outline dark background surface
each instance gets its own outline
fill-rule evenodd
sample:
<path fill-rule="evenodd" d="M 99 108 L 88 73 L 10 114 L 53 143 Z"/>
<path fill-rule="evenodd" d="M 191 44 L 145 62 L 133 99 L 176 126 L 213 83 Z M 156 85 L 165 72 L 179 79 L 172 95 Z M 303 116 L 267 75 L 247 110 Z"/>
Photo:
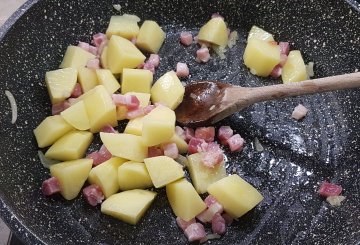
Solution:
<path fill-rule="evenodd" d="M 228 173 L 237 173 L 257 188 L 265 197 L 264 201 L 252 211 L 231 225 L 223 238 L 211 243 L 218 244 L 360 244 L 360 217 L 359 120 L 359 102 L 360 90 L 355 90 L 305 96 L 279 101 L 260 103 L 230 117 L 215 126 L 230 125 L 247 140 L 243 153 L 226 153 L 228 161 Z M 101 214 L 99 208 L 90 208 L 80 196 L 72 201 L 66 201 L 60 197 L 46 198 L 42 196 L 40 188 L 42 181 L 49 177 L 48 171 L 38 162 L 36 142 L 31 131 L 50 113 L 50 104 L 43 79 L 46 71 L 57 69 L 67 46 L 80 40 L 89 42 L 92 34 L 105 31 L 111 15 L 120 14 L 106 1 L 55 1 L 29 1 L 26 6 L 33 6 L 5 33 L 6 25 L 0 31 L 0 109 L 0 153 L 0 213 L 12 229 L 25 243 L 70 244 L 140 244 L 184 244 L 187 240 L 177 226 L 163 189 L 157 190 L 159 194 L 151 208 L 137 226 L 132 226 Z M 276 41 L 290 41 L 292 49 L 301 49 L 305 62 L 315 61 L 315 76 L 320 77 L 353 72 L 360 67 L 360 13 L 344 1 L 259 1 L 229 1 L 169 1 L 121 1 L 121 13 L 137 14 L 142 20 L 149 19 L 156 20 L 168 34 L 160 53 L 162 58 L 161 65 L 156 72 L 156 78 L 174 67 L 178 61 L 189 63 L 191 77 L 183 81 L 215 79 L 243 86 L 259 86 L 279 83 L 279 80 L 265 79 L 252 76 L 243 64 L 242 56 L 248 31 L 254 23 L 274 34 Z M 186 29 L 195 32 L 217 11 L 224 16 L 231 30 L 238 30 L 240 38 L 236 46 L 227 52 L 225 61 L 215 57 L 207 64 L 196 64 L 194 54 L 197 48 L 194 44 L 187 49 L 178 43 L 179 33 Z M 332 207 L 316 194 L 319 184 L 325 180 L 341 184 L 347 198 L 341 207 Z M 6 89 L 12 92 L 17 100 L 19 111 L 19 118 L 15 125 L 10 124 L 11 113 L 4 93 Z M 299 102 L 311 110 L 306 118 L 299 122 L 290 119 L 291 112 Z M 266 149 L 262 152 L 255 151 L 253 142 L 256 136 Z"/>

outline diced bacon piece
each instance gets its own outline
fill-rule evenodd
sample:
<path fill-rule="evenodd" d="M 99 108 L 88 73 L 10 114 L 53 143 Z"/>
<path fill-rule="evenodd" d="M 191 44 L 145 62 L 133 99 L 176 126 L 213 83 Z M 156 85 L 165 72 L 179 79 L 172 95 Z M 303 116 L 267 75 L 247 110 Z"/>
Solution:
<path fill-rule="evenodd" d="M 130 41 L 135 45 L 137 40 L 137 38 L 136 37 L 132 37 Z"/>
<path fill-rule="evenodd" d="M 98 33 L 94 35 L 93 36 L 92 44 L 93 44 L 97 47 L 98 47 L 102 44 L 101 43 L 108 40 L 105 34 L 101 33 Z"/>
<path fill-rule="evenodd" d="M 108 124 L 106 125 L 100 130 L 101 132 L 112 133 L 119 133 L 118 131 L 114 129 L 111 125 Z"/>
<path fill-rule="evenodd" d="M 215 214 L 217 213 L 221 214 L 223 211 L 223 207 L 220 203 L 216 202 L 212 204 L 205 210 L 195 217 L 198 219 L 203 223 L 211 222 Z"/>
<path fill-rule="evenodd" d="M 102 203 L 103 199 L 104 201 L 104 196 L 102 192 L 100 187 L 97 185 L 93 184 L 83 189 L 83 193 L 84 197 L 88 203 L 92 206 L 96 206 L 98 204 Z"/>
<path fill-rule="evenodd" d="M 203 225 L 199 223 L 193 223 L 195 224 L 190 224 L 185 230 L 184 232 L 189 242 L 197 241 L 203 239 L 206 235 L 206 233 Z"/>
<path fill-rule="evenodd" d="M 275 66 L 270 74 L 271 77 L 276 78 L 280 77 L 282 73 L 282 67 L 280 64 Z"/>
<path fill-rule="evenodd" d="M 86 65 L 87 68 L 92 69 L 100 69 L 100 60 L 97 58 L 92 59 L 88 60 L 87 64 Z"/>
<path fill-rule="evenodd" d="M 186 127 L 184 127 L 185 139 L 188 143 L 193 137 L 195 137 L 195 133 L 194 129 Z"/>
<path fill-rule="evenodd" d="M 280 60 L 279 64 L 282 68 L 284 66 L 287 60 L 288 56 L 284 54 L 280 54 Z"/>
<path fill-rule="evenodd" d="M 205 140 L 193 137 L 192 137 L 189 142 L 188 147 L 188 154 L 193 154 L 199 152 L 201 152 L 203 147 L 203 145 L 208 144 L 205 141 Z"/>
<path fill-rule="evenodd" d="M 120 105 L 126 106 L 128 110 L 134 110 L 139 108 L 140 102 L 138 98 L 134 95 L 129 95 L 113 94 L 112 97 L 112 99 L 115 105 L 119 106 Z"/>
<path fill-rule="evenodd" d="M 289 42 L 279 42 L 280 52 L 282 54 L 288 55 L 290 50 L 290 47 Z"/>
<path fill-rule="evenodd" d="M 178 62 L 176 68 L 176 73 L 178 77 L 185 77 L 189 76 L 189 69 L 186 63 L 184 63 Z"/>
<path fill-rule="evenodd" d="M 218 13 L 213 13 L 211 17 L 212 18 L 219 18 L 219 17 L 223 19 L 225 18 L 222 16 L 217 12 Z"/>
<path fill-rule="evenodd" d="M 319 191 L 317 192 L 322 196 L 326 197 L 333 196 L 339 196 L 341 193 L 343 189 L 342 188 L 340 185 L 338 185 L 324 181 L 320 187 Z"/>
<path fill-rule="evenodd" d="M 227 145 L 227 141 L 232 135 L 233 137 L 233 131 L 230 126 L 221 126 L 218 131 L 218 138 L 223 145 Z"/>
<path fill-rule="evenodd" d="M 168 143 L 163 145 L 164 155 L 169 157 L 175 159 L 179 156 L 179 151 L 177 145 L 174 143 Z"/>
<path fill-rule="evenodd" d="M 125 95 L 119 94 L 113 94 L 112 97 L 112 99 L 115 105 L 125 105 L 129 102 L 127 102 L 127 97 Z"/>
<path fill-rule="evenodd" d="M 98 50 L 100 50 L 96 47 L 91 45 L 90 44 L 89 49 L 88 51 L 94 55 L 96 56 L 98 54 Z"/>
<path fill-rule="evenodd" d="M 222 162 L 224 158 L 223 152 L 219 145 L 215 142 L 210 142 L 203 151 L 201 158 L 204 165 L 210 168 L 212 168 L 216 165 Z"/>
<path fill-rule="evenodd" d="M 226 229 L 226 224 L 224 218 L 220 215 L 222 214 L 217 213 L 213 216 L 212 223 L 212 231 L 213 233 L 221 235 L 225 233 Z"/>
<path fill-rule="evenodd" d="M 187 46 L 191 45 L 193 41 L 193 37 L 191 33 L 189 32 L 181 32 L 180 35 L 180 43 L 186 46 Z"/>
<path fill-rule="evenodd" d="M 148 147 L 148 157 L 153 157 L 160 156 L 164 155 L 163 151 L 160 147 L 154 146 L 150 147 Z"/>
<path fill-rule="evenodd" d="M 231 151 L 233 152 L 237 151 L 241 151 L 243 149 L 245 141 L 244 140 L 239 134 L 236 134 L 227 140 L 227 141 Z"/>
<path fill-rule="evenodd" d="M 151 112 L 155 107 L 154 105 L 148 105 L 144 107 L 143 106 L 143 110 L 145 115 Z"/>
<path fill-rule="evenodd" d="M 151 71 L 154 75 L 155 72 L 155 65 L 154 64 L 150 62 L 146 62 L 143 67 L 143 69 Z"/>
<path fill-rule="evenodd" d="M 126 114 L 126 118 L 128 119 L 132 119 L 146 115 L 145 114 L 145 112 L 143 108 L 137 108 L 139 109 L 132 110 L 127 112 Z"/>
<path fill-rule="evenodd" d="M 216 198 L 214 196 L 210 195 L 208 195 L 204 200 L 204 201 L 207 206 L 208 207 L 209 207 L 213 204 L 218 202 Z"/>
<path fill-rule="evenodd" d="M 83 91 L 82 93 L 82 88 L 80 84 L 81 83 L 76 83 L 76 84 L 73 91 L 72 92 L 70 97 L 73 98 L 77 98 L 82 95 Z"/>
<path fill-rule="evenodd" d="M 184 129 L 179 126 L 176 126 L 175 129 L 175 133 L 179 136 L 184 140 L 186 140 L 185 132 Z"/>
<path fill-rule="evenodd" d="M 202 62 L 205 63 L 209 61 L 210 57 L 209 49 L 205 47 L 198 49 L 196 53 L 197 57 L 196 59 L 198 62 Z"/>
<path fill-rule="evenodd" d="M 112 156 L 112 155 L 105 146 L 106 145 L 102 145 L 100 148 L 99 153 L 103 158 L 104 159 L 109 160 Z"/>
<path fill-rule="evenodd" d="M 304 106 L 301 104 L 299 104 L 299 105 L 295 107 L 292 113 L 291 117 L 297 120 L 300 120 L 305 117 L 309 110 Z"/>
<path fill-rule="evenodd" d="M 277 46 L 279 44 L 275 41 L 268 41 L 269 44 L 275 46 Z"/>
<path fill-rule="evenodd" d="M 191 219 L 190 221 L 186 221 L 182 219 L 179 217 L 177 217 L 176 220 L 178 226 L 184 231 L 185 231 L 188 226 L 192 224 L 196 223 L 196 222 L 195 218 Z"/>
<path fill-rule="evenodd" d="M 157 54 L 150 54 L 150 56 L 147 62 L 148 62 L 154 65 L 155 69 L 156 68 L 159 66 L 160 62 L 160 56 Z"/>
<path fill-rule="evenodd" d="M 54 177 L 52 177 L 46 180 L 42 183 L 42 191 L 43 195 L 48 196 L 52 195 L 56 193 L 60 192 L 60 184 L 58 180 Z"/>
<path fill-rule="evenodd" d="M 138 69 L 143 69 L 145 65 L 145 62 L 142 63 L 137 66 Z"/>
<path fill-rule="evenodd" d="M 195 138 L 198 138 L 203 139 L 207 142 L 211 142 L 214 141 L 215 133 L 215 128 L 213 127 L 198 127 L 195 131 Z"/>
<path fill-rule="evenodd" d="M 224 218 L 225 222 L 226 225 L 230 225 L 233 221 L 233 218 L 227 213 L 223 213 L 222 216 Z"/>
<path fill-rule="evenodd" d="M 86 51 L 90 51 L 89 50 L 90 45 L 88 43 L 79 41 L 78 43 L 78 47 L 79 47 Z"/>
<path fill-rule="evenodd" d="M 104 160 L 102 156 L 100 155 L 98 151 L 93 151 L 95 152 L 92 152 L 86 156 L 86 158 L 94 160 L 93 161 L 93 166 L 96 166 L 104 162 Z"/>
<path fill-rule="evenodd" d="M 71 106 L 71 105 L 66 99 L 65 101 L 55 104 L 52 105 L 52 115 L 57 115 L 61 113 L 63 111 Z"/>

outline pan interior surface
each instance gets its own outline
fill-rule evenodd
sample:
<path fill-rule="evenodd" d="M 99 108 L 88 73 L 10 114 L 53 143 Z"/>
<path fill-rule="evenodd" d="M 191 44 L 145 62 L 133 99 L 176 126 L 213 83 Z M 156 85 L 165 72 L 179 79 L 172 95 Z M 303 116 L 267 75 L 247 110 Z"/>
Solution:
<path fill-rule="evenodd" d="M 57 69 L 67 46 L 82 41 L 89 42 L 93 34 L 105 31 L 111 15 L 127 13 L 138 15 L 142 20 L 151 19 L 157 21 L 167 34 L 165 43 L 160 51 L 161 64 L 155 75 L 154 80 L 167 71 L 173 70 L 179 61 L 189 64 L 191 75 L 184 83 L 200 80 L 218 80 L 241 86 L 260 86 L 279 83 L 280 80 L 266 79 L 253 76 L 244 65 L 242 57 L 248 32 L 252 25 L 257 25 L 274 34 L 276 40 L 289 41 L 292 49 L 300 49 L 306 62 L 315 62 L 315 78 L 353 72 L 360 67 L 360 12 L 345 1 L 326 0 L 310 1 L 262 1 L 258 0 L 194 1 L 186 0 L 120 1 L 121 9 L 119 13 L 109 1 L 74 1 L 46 0 L 35 2 L 7 32 L 0 41 L 0 109 L 0 153 L 0 213 L 13 230 L 25 243 L 66 244 L 184 244 L 188 241 L 177 225 L 163 189 L 155 190 L 159 193 L 151 208 L 138 225 L 132 226 L 101 214 L 99 207 L 94 208 L 87 205 L 81 196 L 72 201 L 66 201 L 60 197 L 45 198 L 41 192 L 41 182 L 50 176 L 48 170 L 42 167 L 37 156 L 38 149 L 32 131 L 51 111 L 44 79 L 45 72 Z M 222 238 L 210 243 L 219 244 L 360 244 L 360 208 L 359 130 L 360 93 L 358 89 L 260 103 L 227 118 L 215 126 L 229 125 L 246 139 L 246 148 L 240 153 L 226 152 L 228 173 L 237 173 L 260 191 L 265 200 L 253 210 L 233 223 Z M 226 58 L 222 60 L 214 55 L 208 63 L 200 64 L 195 61 L 196 44 L 186 48 L 178 43 L 180 31 L 192 31 L 194 35 L 213 13 L 219 12 L 224 17 L 230 29 L 238 32 L 240 37 L 236 45 L 226 52 Z M 331 207 L 317 192 L 319 185 L 325 180 L 341 184 L 346 199 L 340 207 Z M 7 89 L 15 95 L 19 110 L 19 116 L 15 125 L 11 124 L 11 112 L 4 93 Z M 304 120 L 298 122 L 290 118 L 292 110 L 299 102 L 311 110 Z M 257 151 L 254 142 L 257 138 L 264 147 L 264 151 Z M 99 144 L 94 144 L 89 151 L 96 149 Z M 120 132 L 125 125 L 119 125 Z"/>

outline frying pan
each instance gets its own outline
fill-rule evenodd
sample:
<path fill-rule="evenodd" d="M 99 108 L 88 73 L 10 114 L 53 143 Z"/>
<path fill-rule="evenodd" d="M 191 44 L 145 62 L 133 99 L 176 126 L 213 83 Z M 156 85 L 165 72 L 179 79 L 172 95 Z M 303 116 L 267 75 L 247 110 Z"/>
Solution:
<path fill-rule="evenodd" d="M 59 196 L 45 198 L 41 193 L 41 182 L 50 176 L 48 170 L 42 167 L 37 156 L 37 147 L 32 131 L 50 112 L 50 104 L 44 82 L 45 71 L 57 69 L 68 44 L 76 44 L 78 40 L 89 41 L 92 34 L 105 30 L 111 15 L 119 14 L 109 1 L 91 0 L 76 1 L 46 0 L 40 1 L 30 0 L 12 16 L 0 30 L 0 135 L 0 214 L 13 231 L 24 243 L 33 244 L 186 244 L 187 240 L 178 227 L 163 189 L 156 190 L 159 194 L 152 206 L 138 225 L 132 226 L 100 213 L 99 207 L 94 208 L 87 205 L 81 196 L 72 201 L 66 201 Z M 264 201 L 253 210 L 232 224 L 221 239 L 212 241 L 212 244 L 360 244 L 360 201 L 359 104 L 360 90 L 350 90 L 294 98 L 257 104 L 220 122 L 215 126 L 229 125 L 244 137 L 247 143 L 243 153 L 227 153 L 228 173 L 236 172 L 264 194 Z M 156 20 L 168 34 L 160 53 L 162 59 L 160 68 L 156 71 L 156 77 L 171 69 L 180 61 L 188 63 L 191 70 L 191 77 L 183 82 L 194 80 L 218 80 L 242 86 L 257 86 L 280 83 L 278 80 L 255 77 L 244 67 L 242 58 L 247 32 L 255 24 L 274 34 L 277 40 L 289 41 L 293 49 L 301 50 L 306 62 L 315 61 L 315 76 L 320 77 L 353 72 L 360 67 L 360 19 L 359 6 L 356 1 L 310 0 L 267 1 L 253 0 L 198 0 L 156 0 L 150 1 L 118 0 L 122 13 L 137 14 L 142 20 L 150 19 Z M 188 49 L 178 44 L 179 31 L 188 30 L 195 32 L 216 12 L 222 14 L 232 30 L 238 30 L 240 38 L 236 46 L 228 51 L 225 60 L 215 58 L 206 64 L 197 64 L 194 58 L 195 44 Z M 318 185 L 325 179 L 342 185 L 346 199 L 340 207 L 332 207 L 317 194 Z M 17 100 L 19 111 L 19 116 L 16 124 L 11 124 L 11 114 L 8 102 L 4 94 L 5 89 L 11 91 Z M 293 108 L 300 102 L 311 110 L 303 121 L 298 122 L 289 118 Z M 253 143 L 256 137 L 265 148 L 262 152 L 256 150 Z M 95 149 L 95 143 L 90 150 Z"/>

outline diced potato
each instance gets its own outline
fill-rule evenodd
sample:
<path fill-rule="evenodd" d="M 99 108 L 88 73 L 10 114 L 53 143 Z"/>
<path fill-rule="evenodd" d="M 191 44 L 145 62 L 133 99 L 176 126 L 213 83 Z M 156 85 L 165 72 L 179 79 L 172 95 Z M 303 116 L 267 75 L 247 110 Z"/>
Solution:
<path fill-rule="evenodd" d="M 153 185 L 149 174 L 144 163 L 130 161 L 125 163 L 118 168 L 118 179 L 119 185 L 121 190 L 142 189 L 144 189 L 152 187 Z"/>
<path fill-rule="evenodd" d="M 45 154 L 46 157 L 62 161 L 67 161 L 79 159 L 85 156 L 85 153 L 92 141 L 93 137 L 92 133 L 85 131 L 70 131 L 59 139 L 49 148 Z"/>
<path fill-rule="evenodd" d="M 143 144 L 140 136 L 133 135 L 129 134 L 124 134 L 106 133 L 100 132 L 100 137 L 103 143 L 108 150 L 112 155 L 134 161 L 141 162 L 147 157 L 148 151 L 148 147 Z"/>
<path fill-rule="evenodd" d="M 171 158 L 166 156 L 159 156 L 157 157 L 153 157 L 144 159 L 145 164 L 151 178 L 152 182 L 156 188 L 159 188 L 164 186 L 179 179 L 184 177 L 184 172 L 181 165 Z"/>
<path fill-rule="evenodd" d="M 136 117 L 138 118 L 131 119 L 126 126 L 124 133 L 136 135 L 140 136 L 142 135 L 143 119 L 145 117 Z"/>
<path fill-rule="evenodd" d="M 263 196 L 251 185 L 237 175 L 230 175 L 212 184 L 208 188 L 208 193 L 213 196 L 217 199 L 219 203 L 223 205 L 225 212 L 232 216 L 234 218 L 238 218 L 245 214 L 253 208 L 259 203 L 263 200 Z"/>
<path fill-rule="evenodd" d="M 69 97 L 74 89 L 77 81 L 77 70 L 73 68 L 66 68 L 64 69 L 60 69 L 52 71 L 46 72 L 45 79 L 46 84 L 52 105 L 63 101 Z"/>
<path fill-rule="evenodd" d="M 150 99 L 151 95 L 148 93 L 136 92 L 129 92 L 125 94 L 130 95 L 134 95 L 139 99 L 140 103 L 139 107 L 144 107 L 150 104 Z"/>
<path fill-rule="evenodd" d="M 130 40 L 132 38 L 137 36 L 139 32 L 139 27 L 137 23 L 141 20 L 137 16 L 133 15 L 130 15 L 124 14 L 126 15 L 118 16 L 112 16 L 110 20 L 109 25 L 106 31 L 106 36 L 110 39 L 112 35 L 117 35 Z"/>
<path fill-rule="evenodd" d="M 294 50 L 289 52 L 289 54 L 286 62 L 282 70 L 282 79 L 283 83 L 293 82 L 297 82 L 302 81 L 307 79 L 307 73 L 305 64 L 300 51 L 298 50 Z"/>
<path fill-rule="evenodd" d="M 187 166 L 190 173 L 191 179 L 194 186 L 198 193 L 201 194 L 205 193 L 207 190 L 208 186 L 223 178 L 227 176 L 226 174 L 226 170 L 224 162 L 222 162 L 212 168 L 206 167 L 202 162 L 202 160 L 201 153 L 197 153 L 187 156 L 188 160 L 188 164 Z"/>
<path fill-rule="evenodd" d="M 136 44 L 139 48 L 150 53 L 158 53 L 158 52 L 162 45 L 165 39 L 165 34 L 163 30 L 161 28 L 155 21 L 147 20 L 145 20 L 140 29 L 139 33 L 137 37 Z"/>
<path fill-rule="evenodd" d="M 108 69 L 107 58 L 107 54 L 108 46 L 105 46 L 103 49 L 103 50 L 100 57 L 100 62 L 102 67 L 106 69 Z"/>
<path fill-rule="evenodd" d="M 85 67 L 88 61 L 88 60 L 96 58 L 96 56 L 91 53 L 86 51 L 78 46 L 74 46 L 70 45 L 71 46 L 68 46 L 63 59 L 62 63 L 60 64 L 60 68 L 66 68 L 70 67 L 77 68 L 81 68 Z"/>
<path fill-rule="evenodd" d="M 106 69 L 96 69 L 96 72 L 99 84 L 103 85 L 107 90 L 110 93 L 108 94 L 112 94 L 114 93 L 120 88 L 120 84 L 111 72 L 110 70 Z"/>
<path fill-rule="evenodd" d="M 152 146 L 160 144 L 169 141 L 175 132 L 175 123 L 176 117 L 174 111 L 164 106 L 158 106 L 142 119 L 143 124 L 142 129 L 142 137 L 143 143 L 147 146 Z"/>
<path fill-rule="evenodd" d="M 68 132 L 75 129 L 72 126 L 64 120 L 60 115 L 56 115 L 52 116 L 49 116 L 44 119 L 33 131 L 39 148 L 41 148 L 46 147 L 51 145 L 57 140 Z"/>
<path fill-rule="evenodd" d="M 79 159 L 77 160 L 64 162 L 52 165 L 50 169 L 51 176 L 55 177 L 59 181 L 61 193 L 64 198 L 68 200 L 74 199 L 79 193 L 86 180 L 87 179 L 93 163 L 93 159 Z"/>
<path fill-rule="evenodd" d="M 89 118 L 87 114 L 85 106 L 83 101 L 80 101 L 75 104 L 61 112 L 60 114 L 70 125 L 79 130 L 88 130 L 90 127 L 90 123 Z"/>
<path fill-rule="evenodd" d="M 104 194 L 105 198 L 107 198 L 119 191 L 119 187 L 118 176 L 117 172 L 119 167 L 128 160 L 122 158 L 116 157 L 112 157 L 112 158 L 102 163 L 91 169 L 88 180 L 91 184 L 95 184 L 99 186 Z"/>
<path fill-rule="evenodd" d="M 174 110 L 175 110 L 177 106 L 181 103 L 184 95 L 185 89 L 181 82 L 174 71 L 170 71 L 166 73 L 155 82 L 151 89 L 151 99 L 153 103 L 159 102 L 165 105 Z"/>
<path fill-rule="evenodd" d="M 177 217 L 179 217 L 186 221 L 190 220 L 199 214 L 206 209 L 206 205 L 201 198 L 192 185 L 184 178 L 182 179 L 167 185 L 166 188 L 166 194 L 173 211 Z"/>
<path fill-rule="evenodd" d="M 243 55 L 245 65 L 249 68 L 251 73 L 255 75 L 266 77 L 271 73 L 273 69 L 280 61 L 280 50 L 279 46 L 270 42 L 257 39 L 251 39 L 248 43 L 245 49 L 244 56 Z"/>
<path fill-rule="evenodd" d="M 151 191 L 135 189 L 121 192 L 113 195 L 104 201 L 101 206 L 101 212 L 105 214 L 109 215 L 120 220 L 133 225 L 137 224 L 139 220 L 143 217 L 146 211 L 150 206 L 154 199 L 157 193 Z"/>
<path fill-rule="evenodd" d="M 223 18 L 219 17 L 217 17 L 209 20 L 205 25 L 201 27 L 198 36 L 199 41 L 204 41 L 221 46 L 225 46 L 228 42 L 228 35 L 226 23 L 224 22 Z"/>
<path fill-rule="evenodd" d="M 127 114 L 128 110 L 126 106 L 123 105 L 120 105 L 116 106 L 116 108 L 117 120 L 119 121 L 127 119 Z"/>
<path fill-rule="evenodd" d="M 253 39 L 257 39 L 265 41 L 274 41 L 273 35 L 268 32 L 267 32 L 261 28 L 257 27 L 259 26 L 253 25 L 248 35 L 247 42 L 248 42 Z"/>
<path fill-rule="evenodd" d="M 78 73 L 78 81 L 80 84 L 82 88 L 83 93 L 84 93 L 90 90 L 99 84 L 98 81 L 98 79 L 95 70 L 84 67 L 85 68 L 79 68 Z"/>
<path fill-rule="evenodd" d="M 188 149 L 188 145 L 185 140 L 180 137 L 180 136 L 175 133 L 174 133 L 172 137 L 171 138 L 168 143 L 175 143 L 178 149 L 180 154 L 183 154 L 187 153 Z"/>
<path fill-rule="evenodd" d="M 116 74 L 117 73 L 122 73 L 124 68 L 135 68 L 142 63 L 143 63 L 146 57 L 142 54 L 140 50 L 138 50 L 134 44 L 128 40 L 119 36 L 113 35 L 110 40 L 108 44 L 107 55 L 107 63 L 108 69 L 110 69 L 112 73 Z"/>
<path fill-rule="evenodd" d="M 123 70 L 122 77 L 122 82 L 121 93 L 124 94 L 130 92 L 150 93 L 151 87 L 153 80 L 153 75 L 151 71 L 142 69 L 132 69 L 126 68 Z"/>
<path fill-rule="evenodd" d="M 90 123 L 90 131 L 94 133 L 99 131 L 106 125 L 117 126 L 116 107 L 111 97 L 106 89 L 103 85 L 99 85 L 94 88 L 81 96 L 83 100 L 89 117 Z"/>

